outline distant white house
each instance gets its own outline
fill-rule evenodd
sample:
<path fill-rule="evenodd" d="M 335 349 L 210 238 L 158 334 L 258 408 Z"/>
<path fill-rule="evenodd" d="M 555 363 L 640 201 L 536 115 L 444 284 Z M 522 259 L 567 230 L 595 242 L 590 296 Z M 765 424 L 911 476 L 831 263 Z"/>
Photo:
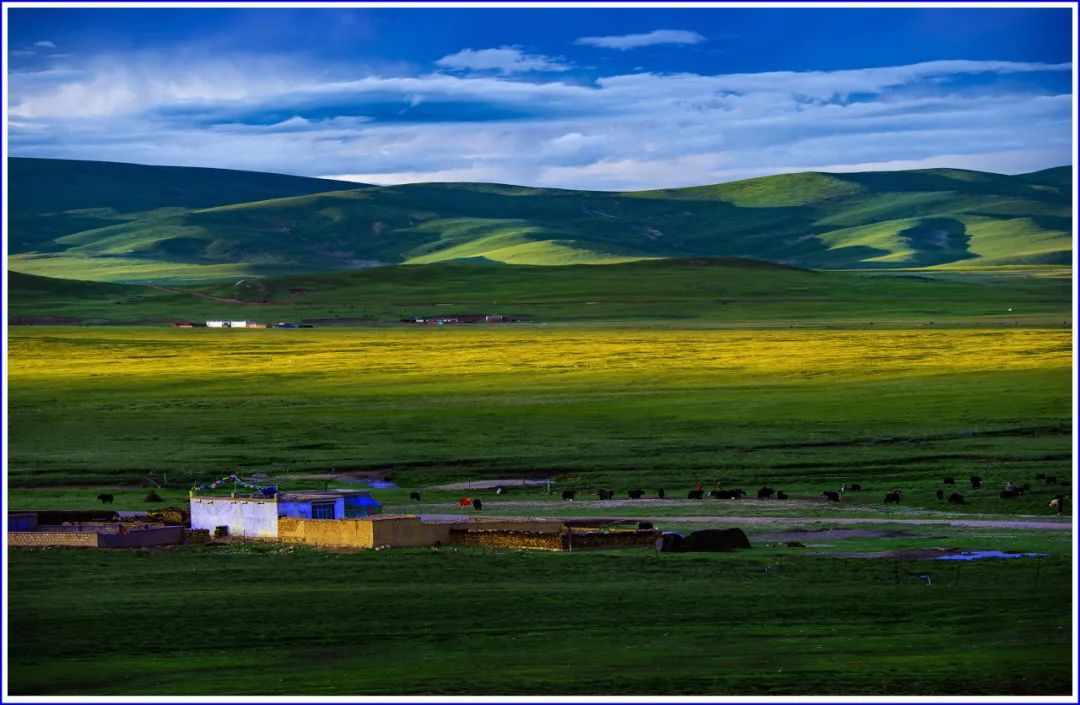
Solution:
<path fill-rule="evenodd" d="M 265 328 L 266 324 L 260 324 L 255 321 L 207 321 L 206 326 L 210 328 Z"/>

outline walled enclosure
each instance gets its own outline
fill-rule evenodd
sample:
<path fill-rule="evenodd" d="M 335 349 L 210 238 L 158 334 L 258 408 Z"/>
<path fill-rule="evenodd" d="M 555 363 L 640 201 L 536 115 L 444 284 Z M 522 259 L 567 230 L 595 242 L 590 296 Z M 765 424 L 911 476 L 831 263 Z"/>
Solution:
<path fill-rule="evenodd" d="M 99 548 L 129 548 L 145 546 L 180 544 L 184 539 L 184 528 L 179 526 L 136 528 L 120 533 L 115 526 L 83 527 L 46 527 L 40 531 L 8 532 L 8 546 L 20 547 L 65 546 Z"/>

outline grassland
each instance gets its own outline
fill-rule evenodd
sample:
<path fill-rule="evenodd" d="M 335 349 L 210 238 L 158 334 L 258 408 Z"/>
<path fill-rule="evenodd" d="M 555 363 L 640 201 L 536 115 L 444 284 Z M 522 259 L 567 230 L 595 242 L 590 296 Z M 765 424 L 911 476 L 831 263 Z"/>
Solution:
<path fill-rule="evenodd" d="M 831 541 L 832 546 L 785 548 L 751 533 L 756 548 L 734 554 L 658 554 L 646 550 L 567 554 L 499 553 L 453 548 L 347 553 L 270 545 L 242 544 L 149 551 L 18 550 L 10 553 L 11 694 L 96 695 L 449 695 L 722 694 L 935 695 L 1069 694 L 1071 570 L 1068 536 L 1038 531 L 1009 537 L 981 531 L 894 541 L 890 544 L 995 546 L 999 540 L 1022 550 L 1051 552 L 1052 558 L 970 563 L 847 559 L 808 554 L 875 547 L 870 540 Z M 931 575 L 933 587 L 924 586 L 918 576 Z"/>
<path fill-rule="evenodd" d="M 1071 463 L 1070 332 L 1034 329 L 749 331 L 491 327 L 478 328 L 245 331 L 46 327 L 14 327 L 9 336 L 10 480 L 13 487 L 129 482 L 145 471 L 169 471 L 185 481 L 222 476 L 226 470 L 288 472 L 367 469 L 396 474 L 402 484 L 423 485 L 468 478 L 549 476 L 582 487 L 666 484 L 673 488 L 722 481 L 728 486 L 782 483 L 809 494 L 847 480 L 875 487 L 892 483 L 924 486 L 928 504 L 943 475 L 980 474 L 995 483 L 1030 481 L 1037 472 L 1066 477 Z"/>
<path fill-rule="evenodd" d="M 311 320 L 320 324 L 388 324 L 403 318 L 499 313 L 530 323 L 763 326 L 965 326 L 1066 325 L 1070 321 L 1071 269 L 1043 267 L 997 267 L 984 271 L 958 270 L 906 272 L 815 272 L 751 260 L 714 258 L 652 261 L 598 266 L 516 267 L 452 264 L 376 268 L 337 274 L 306 274 L 236 280 L 229 283 L 161 287 L 84 282 L 9 273 L 10 316 L 31 320 L 57 316 L 88 323 L 143 323 L 187 319 Z"/>

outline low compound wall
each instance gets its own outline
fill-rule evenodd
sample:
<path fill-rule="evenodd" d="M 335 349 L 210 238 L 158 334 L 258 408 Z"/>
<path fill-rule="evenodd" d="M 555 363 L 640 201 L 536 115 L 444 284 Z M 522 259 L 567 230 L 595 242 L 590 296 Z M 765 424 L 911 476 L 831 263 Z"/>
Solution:
<path fill-rule="evenodd" d="M 93 533 L 59 532 L 36 531 L 32 532 L 9 532 L 7 538 L 9 547 L 36 547 L 53 546 L 98 547 L 99 543 L 99 534 Z"/>
<path fill-rule="evenodd" d="M 177 544 L 184 543 L 184 528 L 177 526 L 145 528 L 126 530 L 121 534 L 116 526 L 89 527 L 83 526 L 72 526 L 52 531 L 8 532 L 8 545 L 14 547 L 33 547 L 56 546 L 102 548 L 125 548 Z"/>
<path fill-rule="evenodd" d="M 476 546 L 505 549 L 521 549 L 565 551 L 611 549 L 638 547 L 653 547 L 662 534 L 659 530 L 618 531 L 558 533 L 497 529 L 493 530 L 474 528 L 453 528 L 450 543 L 455 545 Z"/>
<path fill-rule="evenodd" d="M 641 547 L 655 547 L 656 541 L 661 538 L 662 532 L 656 529 L 641 530 L 614 531 L 604 532 L 575 532 L 568 538 L 564 535 L 564 544 L 567 550 L 611 549 Z"/>
<path fill-rule="evenodd" d="M 451 545 L 472 546 L 505 549 L 525 549 L 558 551 L 563 550 L 565 535 L 557 533 L 492 529 L 477 529 L 453 528 L 450 532 L 450 541 Z"/>

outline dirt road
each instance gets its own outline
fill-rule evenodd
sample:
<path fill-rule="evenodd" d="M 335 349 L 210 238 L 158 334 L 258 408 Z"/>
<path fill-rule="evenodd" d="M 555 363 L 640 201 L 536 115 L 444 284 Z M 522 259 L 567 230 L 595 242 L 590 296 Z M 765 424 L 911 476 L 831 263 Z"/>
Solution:
<path fill-rule="evenodd" d="M 1025 530 L 1041 530 L 1072 531 L 1074 525 L 1068 520 L 1037 520 L 1033 521 L 1003 520 L 948 519 L 835 518 L 817 517 L 719 517 L 715 516 L 635 517 L 616 517 L 608 515 L 590 516 L 564 516 L 543 518 L 563 520 L 582 520 L 589 519 L 634 522 L 652 522 L 658 524 L 683 523 L 754 524 L 836 524 L 845 525 L 868 524 L 883 524 L 924 526 L 939 525 L 970 528 L 1009 528 Z M 444 521 L 449 522 L 462 521 L 479 514 L 468 515 L 442 514 L 421 514 L 422 519 L 430 521 Z M 485 518 L 493 520 L 515 520 L 523 517 L 514 515 L 500 516 L 483 514 Z"/>

